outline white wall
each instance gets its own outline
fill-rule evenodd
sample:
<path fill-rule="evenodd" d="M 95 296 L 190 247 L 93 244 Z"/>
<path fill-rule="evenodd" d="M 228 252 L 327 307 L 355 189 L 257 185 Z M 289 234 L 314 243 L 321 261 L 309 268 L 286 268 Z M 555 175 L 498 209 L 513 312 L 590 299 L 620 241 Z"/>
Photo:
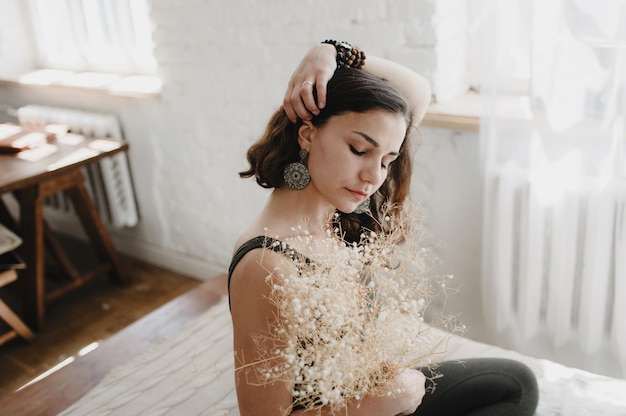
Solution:
<path fill-rule="evenodd" d="M 458 293 L 452 295 L 448 300 L 447 311 L 454 314 L 461 313 L 461 321 L 469 327 L 466 336 L 483 341 L 491 340 L 491 335 L 482 323 L 482 299 L 480 283 L 481 264 L 482 208 L 483 181 L 479 167 L 479 138 L 476 132 L 464 132 L 435 128 L 421 128 L 421 142 L 416 152 L 412 185 L 412 199 L 423 204 L 425 225 L 432 234 L 432 243 L 438 247 L 437 251 L 442 263 L 434 272 L 454 275 L 450 286 L 459 289 Z"/>
<path fill-rule="evenodd" d="M 241 180 L 236 173 L 246 167 L 245 150 L 261 133 L 270 114 L 279 106 L 288 78 L 304 51 L 312 44 L 326 38 L 344 39 L 362 47 L 368 53 L 387 57 L 411 66 L 432 80 L 436 95 L 444 99 L 467 89 L 465 73 L 465 0 L 353 0 L 261 1 L 247 0 L 180 1 L 152 0 L 152 17 L 155 22 L 156 55 L 164 87 L 161 99 L 148 100 L 113 97 L 88 92 L 0 87 L 0 107 L 39 103 L 115 113 L 122 122 L 130 148 L 129 156 L 142 218 L 136 228 L 112 232 L 117 247 L 122 252 L 201 279 L 210 278 L 226 270 L 235 238 L 268 195 L 251 180 Z M 473 337 L 480 336 L 480 298 L 479 293 L 481 192 L 477 161 L 477 134 L 423 128 L 421 146 L 417 154 L 413 199 L 424 200 L 433 235 L 446 246 L 441 249 L 442 272 L 454 274 L 463 288 L 453 299 L 452 309 L 461 311 Z M 0 74 L 5 67 L 3 57 L 23 56 L 14 62 L 30 62 L 32 52 L 23 47 L 21 56 L 5 39 L 21 31 L 16 19 L 5 19 L 0 29 Z M 11 0 L 0 0 L 0 13 L 20 13 Z"/>

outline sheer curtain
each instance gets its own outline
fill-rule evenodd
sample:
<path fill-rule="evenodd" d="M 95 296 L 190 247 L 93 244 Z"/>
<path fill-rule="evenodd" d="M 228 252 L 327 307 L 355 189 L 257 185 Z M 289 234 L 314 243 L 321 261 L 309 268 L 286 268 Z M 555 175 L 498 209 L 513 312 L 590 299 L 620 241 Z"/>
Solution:
<path fill-rule="evenodd" d="M 626 171 L 625 159 L 626 73 L 626 2 L 606 0 L 510 0 L 484 3 L 477 20 L 493 24 L 481 27 L 486 53 L 481 61 L 483 106 L 480 135 L 484 177 L 483 275 L 482 282 L 485 318 L 493 330 L 493 342 L 530 354 L 612 376 L 624 377 L 626 373 Z"/>

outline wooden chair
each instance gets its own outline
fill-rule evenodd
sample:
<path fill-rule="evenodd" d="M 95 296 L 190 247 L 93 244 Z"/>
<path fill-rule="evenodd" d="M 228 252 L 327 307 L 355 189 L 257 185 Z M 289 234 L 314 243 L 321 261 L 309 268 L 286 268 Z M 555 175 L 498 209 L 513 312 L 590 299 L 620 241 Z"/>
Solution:
<path fill-rule="evenodd" d="M 34 338 L 34 334 L 2 299 L 0 299 L 0 318 L 6 322 L 10 326 L 11 330 L 0 335 L 0 345 L 1 345 L 18 336 L 20 336 L 26 340 L 30 341 Z M 0 271 L 0 287 L 2 287 L 17 280 L 18 275 L 16 269 L 9 269 L 7 270 Z"/>

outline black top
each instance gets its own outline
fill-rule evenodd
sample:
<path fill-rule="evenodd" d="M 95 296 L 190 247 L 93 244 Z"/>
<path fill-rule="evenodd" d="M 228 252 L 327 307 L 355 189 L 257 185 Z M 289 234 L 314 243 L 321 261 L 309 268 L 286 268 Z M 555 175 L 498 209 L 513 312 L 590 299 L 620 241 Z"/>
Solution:
<path fill-rule="evenodd" d="M 268 236 L 258 236 L 251 239 L 242 244 L 236 251 L 233 256 L 228 272 L 228 291 L 230 295 L 230 283 L 233 271 L 244 256 L 250 251 L 261 248 L 270 249 L 292 259 L 303 258 L 307 265 L 313 263 L 310 259 L 304 256 L 281 241 Z"/>
<path fill-rule="evenodd" d="M 261 248 L 270 249 L 278 253 L 282 254 L 291 259 L 303 259 L 306 264 L 308 265 L 312 264 L 312 260 L 291 248 L 285 243 L 279 240 L 270 237 L 262 236 L 258 236 L 243 243 L 236 251 L 233 256 L 231 263 L 229 267 L 228 278 L 229 306 L 230 304 L 230 283 L 232 274 L 236 266 L 247 253 L 253 250 Z M 302 409 L 302 406 L 295 405 L 292 410 Z"/>

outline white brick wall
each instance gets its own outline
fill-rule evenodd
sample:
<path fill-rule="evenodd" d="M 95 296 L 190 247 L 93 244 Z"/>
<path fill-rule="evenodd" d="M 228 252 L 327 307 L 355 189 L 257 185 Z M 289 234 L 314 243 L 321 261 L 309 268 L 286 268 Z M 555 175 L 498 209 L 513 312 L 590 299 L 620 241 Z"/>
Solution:
<path fill-rule="evenodd" d="M 245 150 L 262 129 L 269 114 L 280 104 L 285 84 L 303 52 L 313 43 L 328 37 L 345 39 L 361 46 L 369 53 L 385 56 L 415 68 L 433 80 L 435 95 L 440 89 L 446 97 L 461 89 L 463 65 L 455 64 L 450 54 L 464 52 L 459 38 L 465 31 L 455 26 L 464 22 L 462 1 L 401 0 L 299 1 L 259 1 L 245 0 L 214 2 L 185 1 L 176 3 L 154 0 L 152 16 L 156 24 L 155 38 L 157 45 L 156 54 L 165 85 L 162 109 L 167 118 L 158 120 L 154 141 L 159 143 L 162 164 L 154 171 L 154 178 L 160 182 L 159 190 L 167 195 L 176 195 L 198 202 L 179 207 L 180 198 L 159 205 L 166 218 L 177 218 L 177 225 L 170 228 L 168 245 L 184 253 L 205 256 L 207 252 L 224 260 L 230 248 L 222 246 L 222 242 L 232 240 L 232 228 L 241 227 L 240 223 L 214 222 L 207 216 L 205 199 L 232 179 L 232 190 L 247 190 L 250 186 L 237 180 L 236 171 L 244 166 L 242 162 Z M 203 221 L 220 236 L 217 248 L 209 246 L 205 235 L 196 233 L 198 220 Z M 223 200 L 211 202 L 212 215 L 233 211 L 228 207 L 232 200 L 226 193 Z M 247 199 L 238 200 L 235 194 L 235 201 L 248 207 Z M 201 169 L 192 180 L 189 175 L 194 169 Z M 450 45 L 440 51 L 439 43 Z M 244 210 L 247 217 L 254 211 Z M 447 73 L 445 81 L 440 72 Z"/>
<path fill-rule="evenodd" d="M 120 116 L 130 148 L 130 162 L 138 193 L 141 222 L 137 228 L 114 232 L 115 243 L 122 252 L 201 278 L 209 278 L 226 270 L 236 236 L 264 202 L 267 195 L 253 180 L 241 180 L 236 173 L 246 167 L 245 151 L 262 131 L 269 116 L 280 104 L 287 81 L 298 60 L 309 46 L 326 38 L 344 39 L 361 46 L 367 53 L 387 57 L 412 67 L 431 79 L 437 99 L 446 98 L 465 90 L 465 0 L 152 0 L 157 59 L 164 86 L 162 97 L 156 100 L 139 100 L 99 95 L 84 92 L 0 87 L 0 108 L 34 103 L 112 112 Z M 464 244 L 480 244 L 475 225 L 480 223 L 480 195 L 465 195 L 463 217 L 447 217 L 461 214 L 451 206 L 458 202 L 456 189 L 475 189 L 477 178 L 457 169 L 447 169 L 445 164 L 433 164 L 432 160 L 446 160 L 456 165 L 467 160 L 460 150 L 471 151 L 476 147 L 476 137 L 429 130 L 420 154 L 415 179 L 416 198 L 424 198 L 433 221 L 433 233 L 440 241 L 453 242 L 442 252 L 445 270 L 462 278 L 465 286 L 478 285 L 478 275 L 464 276 L 464 271 L 475 273 L 480 260 Z M 1 20 L 15 23 L 0 26 L 0 61 L 13 43 L 5 40 L 21 31 L 18 17 Z M 14 10 L 10 0 L 0 0 L 0 10 Z M 22 47 L 23 62 L 29 62 L 32 51 Z M 473 307 L 459 307 L 471 321 Z M 424 177 L 431 175 L 438 181 L 424 186 Z M 12 57 L 20 50 L 10 50 Z"/>
<path fill-rule="evenodd" d="M 4 88 L 6 104 L 16 106 L 33 102 L 114 112 L 121 118 L 131 147 L 131 162 L 139 189 L 143 223 L 138 229 L 126 232 L 131 240 L 225 266 L 235 233 L 244 226 L 231 215 L 233 199 L 241 208 L 237 213 L 246 217 L 253 214 L 252 206 L 262 203 L 265 193 L 249 182 L 238 180 L 237 171 L 244 168 L 244 151 L 261 132 L 270 113 L 280 104 L 286 82 L 303 52 L 312 44 L 328 37 L 344 39 L 359 45 L 369 53 L 391 58 L 414 68 L 432 80 L 435 94 L 447 97 L 464 88 L 463 66 L 456 58 L 464 56 L 465 0 L 341 0 L 304 1 L 274 0 L 185 1 L 152 0 L 152 17 L 155 23 L 156 55 L 164 85 L 162 98 L 156 101 L 140 102 L 127 99 L 100 97 L 95 101 L 88 93 L 72 92 L 60 95 L 50 91 L 39 91 Z M 2 40 L 22 31 L 23 25 L 3 25 Z M 20 51 L 6 49 L 11 45 L 2 41 L 2 55 L 13 56 Z M 18 9 L 1 0 L 6 10 L 17 14 Z M 23 53 L 23 62 L 28 62 L 33 50 Z"/>

